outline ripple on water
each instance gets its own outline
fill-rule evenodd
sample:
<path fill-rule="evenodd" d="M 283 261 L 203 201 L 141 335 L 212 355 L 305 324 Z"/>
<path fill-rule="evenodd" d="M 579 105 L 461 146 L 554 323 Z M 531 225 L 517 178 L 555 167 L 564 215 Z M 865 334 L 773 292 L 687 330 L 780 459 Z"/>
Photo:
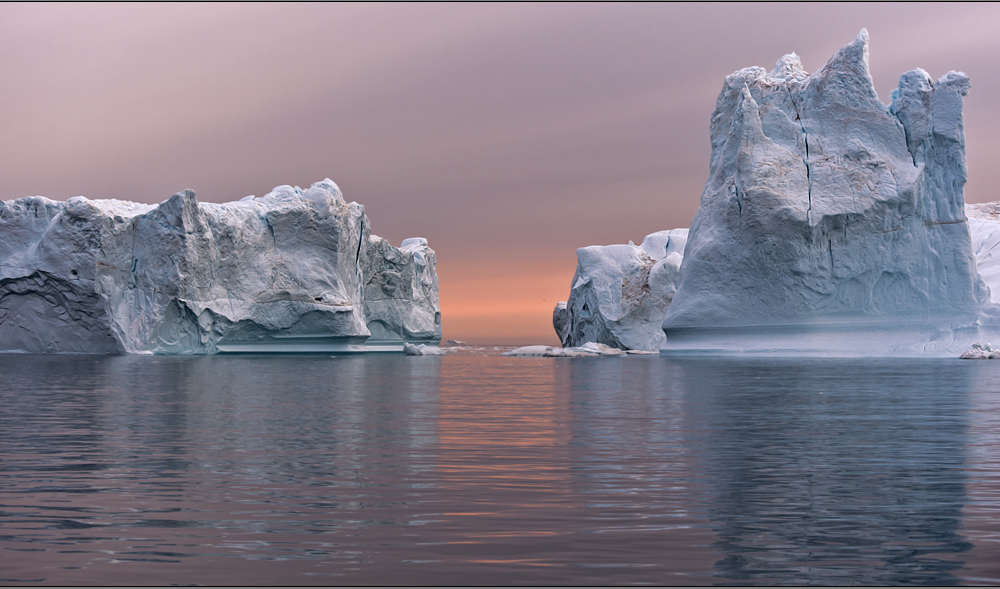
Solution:
<path fill-rule="evenodd" d="M 370 584 L 942 584 L 999 582 L 1000 484 L 1000 363 L 891 360 L 674 360 L 656 357 L 574 358 L 503 358 L 494 350 L 470 350 L 444 357 L 221 356 L 204 358 L 60 356 L 0 356 L 0 403 L 0 555 L 0 582 L 63 584 Z"/>

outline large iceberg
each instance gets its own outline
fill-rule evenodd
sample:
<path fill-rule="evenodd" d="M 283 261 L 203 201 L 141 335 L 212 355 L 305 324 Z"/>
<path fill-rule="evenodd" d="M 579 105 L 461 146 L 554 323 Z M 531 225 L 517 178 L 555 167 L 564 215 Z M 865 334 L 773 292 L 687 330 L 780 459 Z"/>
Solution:
<path fill-rule="evenodd" d="M 677 292 L 663 322 L 669 350 L 892 354 L 935 354 L 960 346 L 965 332 L 975 331 L 989 292 L 977 270 L 964 210 L 963 188 L 966 178 L 962 105 L 970 84 L 964 74 L 950 72 L 934 83 L 923 69 L 904 73 L 888 107 L 878 100 L 868 69 L 868 34 L 863 30 L 854 41 L 840 50 L 820 71 L 808 76 L 794 54 L 784 56 L 770 73 L 759 67 L 743 69 L 727 77 L 712 117 L 710 170 L 699 208 L 693 220 Z"/>
<path fill-rule="evenodd" d="M 437 342 L 441 335 L 434 253 L 420 237 L 395 248 L 373 234 L 363 206 L 345 201 L 338 187 L 328 178 L 305 190 L 289 186 L 278 187 L 264 197 L 223 204 L 198 203 L 192 190 L 179 193 L 157 206 L 77 197 L 62 203 L 34 196 L 0 204 L 0 351 L 103 353 L 196 353 L 276 351 L 362 351 L 373 332 L 380 344 L 409 341 Z"/>
<path fill-rule="evenodd" d="M 807 75 L 795 53 L 782 57 L 771 72 L 756 66 L 727 76 L 711 120 L 711 155 L 709 176 L 685 246 L 670 303 L 657 302 L 663 311 L 664 353 L 763 353 L 828 355 L 956 355 L 985 334 L 998 333 L 998 307 L 989 301 L 999 293 L 1000 265 L 985 262 L 993 253 L 986 241 L 1000 242 L 994 210 L 981 208 L 967 221 L 963 193 L 966 171 L 962 106 L 970 84 L 965 74 L 950 72 L 935 82 L 920 68 L 903 74 L 888 106 L 879 101 L 868 70 L 868 34 L 863 29 L 854 41 L 841 49 L 819 72 Z M 574 344 L 569 326 L 579 324 L 582 305 L 566 305 L 553 316 L 564 346 Z M 599 277 L 628 266 L 615 259 L 585 272 Z M 618 309 L 590 323 L 614 324 Z M 611 283 L 602 298 L 614 301 L 618 289 Z M 600 300 L 603 295 L 580 292 L 579 301 Z M 573 295 L 585 269 L 581 255 Z M 620 347 L 632 347 L 625 342 L 591 338 Z"/>

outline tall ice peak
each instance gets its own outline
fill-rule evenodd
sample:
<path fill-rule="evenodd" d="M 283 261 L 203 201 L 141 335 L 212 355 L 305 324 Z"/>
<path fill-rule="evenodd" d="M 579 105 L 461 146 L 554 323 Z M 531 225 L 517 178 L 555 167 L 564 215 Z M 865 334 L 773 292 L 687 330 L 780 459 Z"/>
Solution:
<path fill-rule="evenodd" d="M 774 79 L 801 81 L 808 77 L 808 73 L 803 68 L 800 58 L 795 52 L 783 56 L 776 62 L 775 67 L 767 76 Z"/>

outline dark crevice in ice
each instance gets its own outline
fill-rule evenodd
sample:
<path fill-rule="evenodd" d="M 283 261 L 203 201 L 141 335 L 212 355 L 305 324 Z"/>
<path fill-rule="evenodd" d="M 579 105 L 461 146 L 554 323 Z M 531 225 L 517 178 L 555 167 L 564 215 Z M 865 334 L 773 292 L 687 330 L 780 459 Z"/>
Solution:
<path fill-rule="evenodd" d="M 795 111 L 796 116 L 795 120 L 799 125 L 804 138 L 805 156 L 803 162 L 807 178 L 807 191 L 808 205 L 806 218 L 807 224 L 811 222 L 811 218 L 812 198 L 811 193 L 812 183 L 810 165 L 809 161 L 810 155 L 810 151 L 808 134 L 801 119 L 798 106 L 795 101 L 789 88 L 786 85 L 786 89 L 790 101 Z"/>
<path fill-rule="evenodd" d="M 733 186 L 735 193 L 739 216 L 742 217 L 742 204 L 738 186 L 738 179 L 734 178 L 734 182 Z"/>
<path fill-rule="evenodd" d="M 834 274 L 834 262 L 832 248 L 832 240 L 828 240 L 828 251 L 830 267 L 830 273 L 832 278 Z"/>

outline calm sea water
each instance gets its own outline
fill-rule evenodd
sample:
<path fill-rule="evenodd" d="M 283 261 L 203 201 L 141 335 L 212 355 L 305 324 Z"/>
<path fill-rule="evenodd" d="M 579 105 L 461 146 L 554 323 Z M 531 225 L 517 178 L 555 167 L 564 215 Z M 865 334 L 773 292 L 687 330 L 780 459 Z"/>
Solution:
<path fill-rule="evenodd" d="M 673 360 L 656 357 L 572 359 L 504 358 L 490 349 L 443 357 L 230 356 L 197 358 L 0 355 L 0 584 L 796 584 L 997 584 L 1000 575 L 1000 362 L 867 360 Z"/>

